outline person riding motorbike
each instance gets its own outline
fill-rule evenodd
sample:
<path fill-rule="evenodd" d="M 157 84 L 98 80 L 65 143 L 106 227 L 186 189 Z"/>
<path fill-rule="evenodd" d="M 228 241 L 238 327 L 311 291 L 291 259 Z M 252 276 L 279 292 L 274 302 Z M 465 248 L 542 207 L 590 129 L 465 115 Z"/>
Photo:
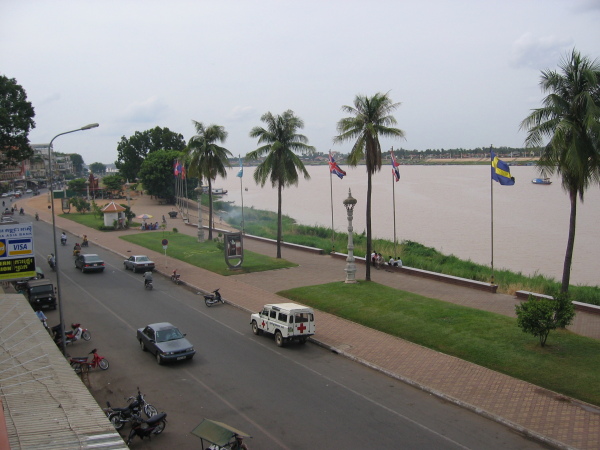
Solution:
<path fill-rule="evenodd" d="M 79 243 L 74 244 L 73 253 L 74 256 L 78 256 L 81 252 L 81 247 Z"/>
<path fill-rule="evenodd" d="M 235 434 L 235 441 L 231 444 L 230 448 L 233 450 L 248 450 L 248 446 L 243 442 L 243 437 L 239 435 Z"/>
<path fill-rule="evenodd" d="M 65 232 L 62 232 L 61 236 L 60 240 L 61 238 L 61 243 L 62 245 L 66 245 L 67 240 L 67 236 Z"/>
<path fill-rule="evenodd" d="M 24 208 L 20 208 L 19 214 L 22 215 L 24 215 Z"/>
<path fill-rule="evenodd" d="M 53 269 L 54 269 L 56 262 L 55 257 L 53 253 L 52 252 L 49 256 L 48 254 L 47 261 L 50 266 L 52 270 Z"/>
<path fill-rule="evenodd" d="M 150 282 L 151 284 L 153 280 L 152 271 L 148 271 L 143 274 L 144 280 L 144 284 L 145 288 Z"/>
<path fill-rule="evenodd" d="M 83 235 L 83 239 L 82 242 L 81 247 L 88 247 L 89 243 L 88 240 L 87 235 Z"/>

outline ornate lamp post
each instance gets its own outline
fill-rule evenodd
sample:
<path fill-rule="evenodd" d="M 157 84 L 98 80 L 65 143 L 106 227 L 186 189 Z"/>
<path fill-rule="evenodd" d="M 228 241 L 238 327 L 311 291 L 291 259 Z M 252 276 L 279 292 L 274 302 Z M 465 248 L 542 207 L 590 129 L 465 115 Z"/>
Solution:
<path fill-rule="evenodd" d="M 346 260 L 347 262 L 345 270 L 346 274 L 346 278 L 345 283 L 356 283 L 356 270 L 355 259 L 353 253 L 354 248 L 353 241 L 353 228 L 352 224 L 353 214 L 353 210 L 357 202 L 357 200 L 351 196 L 351 191 L 349 188 L 349 194 L 348 198 L 343 201 L 344 206 L 347 210 L 348 226 L 348 255 Z"/>
<path fill-rule="evenodd" d="M 197 236 L 198 242 L 204 242 L 205 240 L 203 225 L 202 217 L 201 200 L 201 196 L 203 192 L 202 182 L 199 179 L 198 186 L 193 190 L 197 193 L 198 211 L 198 231 Z"/>
<path fill-rule="evenodd" d="M 90 199 L 89 188 L 90 182 L 88 178 L 85 183 L 86 184 L 87 196 L 87 201 L 91 200 Z"/>
<path fill-rule="evenodd" d="M 63 310 L 61 298 L 60 281 L 60 272 L 59 259 L 57 250 L 56 233 L 55 214 L 53 194 L 52 158 L 52 143 L 57 137 L 74 132 L 88 130 L 99 126 L 99 124 L 93 123 L 82 127 L 78 129 L 61 133 L 53 137 L 48 146 L 48 155 L 50 174 L 50 200 L 52 216 L 52 228 L 54 249 L 54 253 L 56 269 L 56 291 L 58 303 L 59 315 L 59 319 L 61 326 L 61 348 L 63 355 L 66 355 L 66 343 L 65 339 Z"/>

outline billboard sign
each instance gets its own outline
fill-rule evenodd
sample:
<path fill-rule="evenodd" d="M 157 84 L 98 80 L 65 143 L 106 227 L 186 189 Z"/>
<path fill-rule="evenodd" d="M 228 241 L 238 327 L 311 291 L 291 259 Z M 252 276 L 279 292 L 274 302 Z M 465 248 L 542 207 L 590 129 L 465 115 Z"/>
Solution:
<path fill-rule="evenodd" d="M 9 280 L 36 277 L 35 265 L 33 237 L 33 228 L 31 223 L 0 225 L 0 280 Z"/>

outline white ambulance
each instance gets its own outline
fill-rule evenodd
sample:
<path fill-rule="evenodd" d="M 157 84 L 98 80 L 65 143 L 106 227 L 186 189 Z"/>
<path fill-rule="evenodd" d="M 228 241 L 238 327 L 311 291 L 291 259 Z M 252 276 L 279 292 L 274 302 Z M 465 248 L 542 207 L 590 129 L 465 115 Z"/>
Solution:
<path fill-rule="evenodd" d="M 315 334 L 315 327 L 314 312 L 312 308 L 293 303 L 282 303 L 280 304 L 268 304 L 263 307 L 262 311 L 251 315 L 251 322 L 252 330 L 255 335 L 264 333 L 274 334 L 276 344 L 281 347 L 287 342 L 293 340 L 297 340 L 302 344 L 306 343 L 308 337 Z"/>

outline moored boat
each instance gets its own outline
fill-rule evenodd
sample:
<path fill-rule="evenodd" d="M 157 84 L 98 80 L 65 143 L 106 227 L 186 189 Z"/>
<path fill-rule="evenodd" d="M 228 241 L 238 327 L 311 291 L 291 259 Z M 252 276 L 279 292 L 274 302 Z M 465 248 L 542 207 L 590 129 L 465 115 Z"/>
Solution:
<path fill-rule="evenodd" d="M 545 185 L 549 185 L 553 182 L 548 178 L 536 178 L 532 179 L 532 181 L 533 184 Z"/>

